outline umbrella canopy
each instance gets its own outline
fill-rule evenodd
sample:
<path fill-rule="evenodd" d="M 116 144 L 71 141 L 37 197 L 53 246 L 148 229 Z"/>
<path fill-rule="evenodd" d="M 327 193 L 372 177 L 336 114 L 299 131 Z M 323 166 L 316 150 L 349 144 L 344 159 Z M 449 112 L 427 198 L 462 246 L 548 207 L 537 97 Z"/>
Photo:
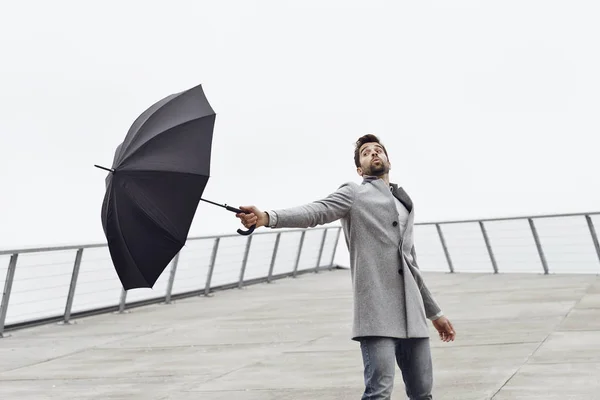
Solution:
<path fill-rule="evenodd" d="M 199 85 L 188 90 L 168 96 L 151 106 L 134 121 L 124 140 L 116 149 L 112 166 L 106 180 L 106 193 L 103 201 L 101 218 L 112 260 L 118 276 L 125 289 L 152 287 L 168 264 L 184 245 L 194 216 L 209 178 L 213 131 L 216 115 L 205 96 L 203 88 Z"/>

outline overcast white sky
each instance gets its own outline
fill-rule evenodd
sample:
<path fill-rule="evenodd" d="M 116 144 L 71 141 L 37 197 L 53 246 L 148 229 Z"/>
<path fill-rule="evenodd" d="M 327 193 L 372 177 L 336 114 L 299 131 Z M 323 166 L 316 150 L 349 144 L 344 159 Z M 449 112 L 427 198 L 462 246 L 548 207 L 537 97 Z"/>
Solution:
<path fill-rule="evenodd" d="M 387 147 L 392 164 L 391 179 L 404 187 L 416 203 L 416 221 L 600 210 L 599 148 L 600 68 L 600 3 L 594 0 L 562 1 L 347 1 L 119 1 L 88 2 L 74 1 L 4 1 L 0 11 L 0 248 L 104 241 L 100 217 L 105 174 L 92 164 L 110 165 L 115 149 L 136 117 L 156 100 L 201 83 L 217 115 L 211 175 L 204 198 L 233 205 L 255 204 L 264 209 L 292 206 L 322 198 L 346 181 L 360 182 L 353 163 L 353 142 L 365 132 L 379 135 Z M 230 212 L 201 203 L 190 234 L 233 233 L 240 225 Z"/>

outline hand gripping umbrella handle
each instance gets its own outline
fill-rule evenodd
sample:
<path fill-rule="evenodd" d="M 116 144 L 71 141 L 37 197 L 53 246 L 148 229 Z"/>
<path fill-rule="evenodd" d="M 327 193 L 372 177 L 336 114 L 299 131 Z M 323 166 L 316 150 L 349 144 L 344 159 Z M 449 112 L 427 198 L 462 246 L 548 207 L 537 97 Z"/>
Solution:
<path fill-rule="evenodd" d="M 252 225 L 249 229 L 245 231 L 241 229 L 238 229 L 237 232 L 238 234 L 246 236 L 252 234 L 256 227 L 256 225 Z M 229 211 L 231 211 L 237 213 L 248 213 L 236 208 L 232 207 L 225 204 L 225 208 Z"/>

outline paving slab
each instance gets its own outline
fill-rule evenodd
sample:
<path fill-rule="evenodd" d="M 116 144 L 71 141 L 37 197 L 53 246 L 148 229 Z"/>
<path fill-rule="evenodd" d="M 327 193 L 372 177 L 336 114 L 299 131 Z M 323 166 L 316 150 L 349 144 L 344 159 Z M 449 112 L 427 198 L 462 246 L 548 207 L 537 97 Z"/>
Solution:
<path fill-rule="evenodd" d="M 562 331 L 576 330 L 583 331 L 593 331 L 600 332 L 600 318 L 598 318 L 598 312 L 600 309 L 595 309 L 579 308 L 577 307 L 570 311 L 566 318 L 562 320 L 560 325 L 557 330 Z"/>
<path fill-rule="evenodd" d="M 600 398 L 600 363 L 571 363 L 564 361 L 556 364 L 526 364 L 519 371 L 494 398 L 494 400 L 581 400 L 585 399 L 594 400 Z"/>
<path fill-rule="evenodd" d="M 363 391 L 362 364 L 358 343 L 351 340 L 352 302 L 350 274 L 348 270 L 335 270 L 290 278 L 178 300 L 170 304 L 157 304 L 133 309 L 124 314 L 112 313 L 78 319 L 74 325 L 52 324 L 9 332 L 11 336 L 0 340 L 0 399 L 124 399 L 167 400 L 171 399 L 300 400 L 359 399 Z M 434 396 L 435 400 L 596 399 L 600 390 L 600 278 L 595 275 L 492 274 L 488 273 L 444 273 L 424 272 L 425 280 L 458 332 L 456 342 L 442 343 L 430 325 L 434 373 Z M 406 399 L 401 373 L 397 370 L 393 399 Z"/>

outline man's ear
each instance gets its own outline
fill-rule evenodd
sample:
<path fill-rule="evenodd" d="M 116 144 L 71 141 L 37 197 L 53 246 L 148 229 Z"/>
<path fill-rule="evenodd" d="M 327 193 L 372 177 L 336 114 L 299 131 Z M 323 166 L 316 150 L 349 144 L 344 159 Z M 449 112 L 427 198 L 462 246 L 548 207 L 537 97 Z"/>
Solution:
<path fill-rule="evenodd" d="M 358 167 L 357 170 L 358 175 L 362 177 L 363 175 L 363 173 L 362 168 Z"/>

